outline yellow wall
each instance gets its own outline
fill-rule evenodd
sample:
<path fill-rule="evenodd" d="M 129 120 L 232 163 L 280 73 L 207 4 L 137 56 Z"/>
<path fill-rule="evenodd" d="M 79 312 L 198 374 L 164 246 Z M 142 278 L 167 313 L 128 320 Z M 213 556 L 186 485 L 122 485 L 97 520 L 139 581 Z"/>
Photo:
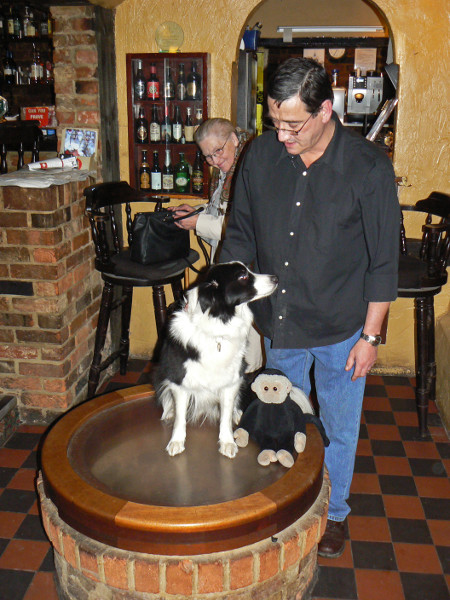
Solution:
<path fill-rule="evenodd" d="M 400 80 L 394 165 L 397 174 L 407 177 L 409 187 L 402 188 L 401 202 L 411 204 L 427 195 L 433 190 L 448 191 L 449 171 L 449 141 L 450 121 L 448 107 L 449 90 L 448 2 L 444 0 L 378 0 L 370 4 L 378 11 L 384 14 L 394 41 L 394 59 L 400 66 Z M 232 117 L 235 88 L 237 50 L 245 24 L 254 9 L 261 4 L 258 0 L 223 0 L 212 5 L 209 0 L 125 0 L 116 10 L 116 39 L 120 142 L 121 177 L 128 179 L 125 55 L 129 52 L 156 52 L 155 31 L 158 25 L 167 20 L 172 20 L 182 25 L 185 35 L 182 52 L 207 52 L 211 54 L 209 115 Z M 378 365 L 386 370 L 413 369 L 414 360 L 412 300 L 399 299 L 392 306 L 386 347 L 380 348 Z M 137 290 L 134 303 L 131 330 L 131 351 L 134 355 L 150 356 L 155 339 L 150 290 Z M 450 284 L 436 299 L 436 317 L 449 311 Z M 419 222 L 407 215 L 406 228 L 412 225 L 415 236 L 420 236 Z M 350 0 L 342 0 L 342 8 L 348 8 Z M 341 0 L 328 0 L 330 5 L 337 6 Z M 310 11 L 318 3 L 311 1 Z M 358 4 L 363 0 L 352 0 Z"/>

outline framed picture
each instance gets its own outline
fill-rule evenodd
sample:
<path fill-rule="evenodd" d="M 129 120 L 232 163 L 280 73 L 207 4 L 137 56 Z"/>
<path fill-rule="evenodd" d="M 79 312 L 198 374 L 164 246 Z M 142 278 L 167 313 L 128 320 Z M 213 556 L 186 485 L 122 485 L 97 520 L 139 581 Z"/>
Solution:
<path fill-rule="evenodd" d="M 323 48 L 306 48 L 303 50 L 303 54 L 304 58 L 308 58 L 313 59 L 320 63 L 322 65 L 324 65 L 325 59 L 325 49 Z"/>
<path fill-rule="evenodd" d="M 82 157 L 95 157 L 97 151 L 98 141 L 98 130 L 85 128 L 65 128 L 62 134 L 61 153 L 69 153 L 72 155 Z"/>

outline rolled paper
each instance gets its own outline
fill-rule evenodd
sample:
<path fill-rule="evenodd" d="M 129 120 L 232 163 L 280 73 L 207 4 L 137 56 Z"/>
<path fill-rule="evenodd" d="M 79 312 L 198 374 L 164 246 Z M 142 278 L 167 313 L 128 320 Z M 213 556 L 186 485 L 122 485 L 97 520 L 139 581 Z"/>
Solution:
<path fill-rule="evenodd" d="M 28 164 L 28 169 L 33 171 L 38 170 L 54 168 L 72 168 L 81 169 L 82 163 L 77 157 L 73 156 L 72 157 L 62 158 L 53 158 Z"/>

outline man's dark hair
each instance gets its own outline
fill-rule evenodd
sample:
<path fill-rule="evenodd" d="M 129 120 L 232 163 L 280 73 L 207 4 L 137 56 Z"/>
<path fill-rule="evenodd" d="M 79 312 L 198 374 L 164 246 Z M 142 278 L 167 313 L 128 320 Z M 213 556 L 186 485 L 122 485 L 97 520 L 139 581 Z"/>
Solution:
<path fill-rule="evenodd" d="M 323 102 L 328 99 L 333 102 L 334 97 L 332 89 L 331 82 L 327 73 L 320 63 L 314 60 L 299 57 L 288 59 L 278 66 L 276 70 L 270 78 L 268 86 L 268 96 L 272 99 L 279 105 L 286 100 L 290 98 L 298 95 L 307 108 L 308 112 L 313 113 L 318 111 Z"/>

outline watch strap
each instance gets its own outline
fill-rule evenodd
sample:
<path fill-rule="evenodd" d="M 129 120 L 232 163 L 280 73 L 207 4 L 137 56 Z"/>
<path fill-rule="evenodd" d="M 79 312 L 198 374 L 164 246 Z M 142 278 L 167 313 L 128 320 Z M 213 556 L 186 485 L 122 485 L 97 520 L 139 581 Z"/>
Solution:
<path fill-rule="evenodd" d="M 372 335 L 366 334 L 362 332 L 360 337 L 367 342 L 373 346 L 378 346 L 381 342 L 381 336 L 379 335 Z"/>

